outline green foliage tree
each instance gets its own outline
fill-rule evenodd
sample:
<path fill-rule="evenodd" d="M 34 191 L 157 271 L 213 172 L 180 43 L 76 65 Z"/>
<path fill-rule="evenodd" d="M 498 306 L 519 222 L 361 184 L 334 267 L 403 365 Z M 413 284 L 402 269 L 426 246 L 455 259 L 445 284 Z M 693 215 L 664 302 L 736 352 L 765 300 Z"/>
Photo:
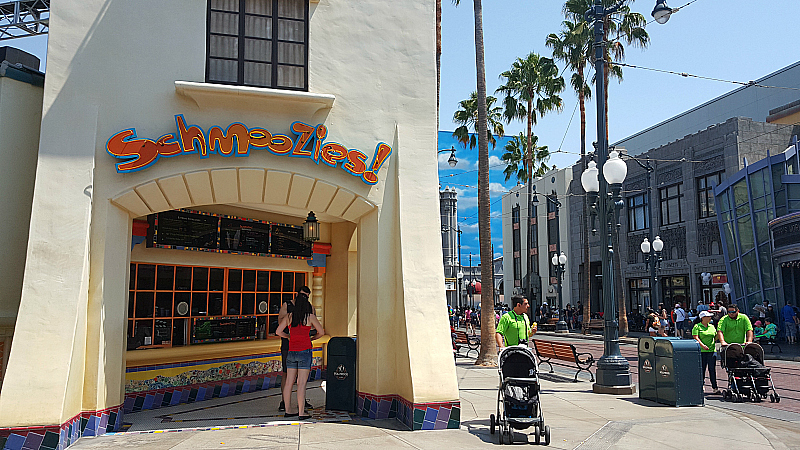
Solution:
<path fill-rule="evenodd" d="M 526 164 L 525 151 L 527 138 L 522 131 L 518 135 L 512 136 L 512 138 L 505 146 L 505 152 L 502 156 L 502 160 L 507 164 L 504 170 L 505 182 L 514 177 L 517 181 L 524 182 L 528 180 L 528 169 Z M 547 146 L 538 146 L 538 136 L 531 135 L 533 170 L 532 177 L 538 177 L 542 176 L 551 168 L 546 163 L 549 159 L 550 154 Z"/>
<path fill-rule="evenodd" d="M 477 92 L 473 91 L 468 99 L 463 100 L 459 102 L 459 107 L 453 115 L 453 121 L 459 125 L 452 134 L 464 148 L 474 149 L 478 144 L 477 133 L 478 135 L 478 99 Z M 496 136 L 504 136 L 504 127 L 502 123 L 502 109 L 494 104 L 498 101 L 495 97 L 488 96 L 485 103 L 486 107 L 486 135 L 487 141 L 494 149 L 496 145 Z"/>

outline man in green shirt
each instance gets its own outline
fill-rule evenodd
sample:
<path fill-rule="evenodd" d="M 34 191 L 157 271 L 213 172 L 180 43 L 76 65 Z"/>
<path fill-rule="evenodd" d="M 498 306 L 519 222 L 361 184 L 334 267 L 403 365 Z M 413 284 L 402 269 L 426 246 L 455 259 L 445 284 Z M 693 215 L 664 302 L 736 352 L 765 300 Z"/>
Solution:
<path fill-rule="evenodd" d="M 529 306 L 528 300 L 521 296 L 514 296 L 512 299 L 512 310 L 502 316 L 496 329 L 496 341 L 499 348 L 516 345 L 523 343 L 527 343 L 527 340 L 531 333 L 531 327 L 528 317 L 526 313 Z"/>
<path fill-rule="evenodd" d="M 735 343 L 744 344 L 753 342 L 753 327 L 748 317 L 744 314 L 739 314 L 739 310 L 737 304 L 733 304 L 728 307 L 726 316 L 721 318 L 717 326 L 718 334 L 718 338 L 722 346 Z"/>

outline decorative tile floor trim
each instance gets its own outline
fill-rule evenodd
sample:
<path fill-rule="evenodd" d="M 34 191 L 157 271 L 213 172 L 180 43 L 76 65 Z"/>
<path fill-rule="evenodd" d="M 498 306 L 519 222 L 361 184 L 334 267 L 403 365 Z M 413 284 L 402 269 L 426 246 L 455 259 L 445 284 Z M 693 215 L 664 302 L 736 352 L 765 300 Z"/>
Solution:
<path fill-rule="evenodd" d="M 382 419 L 395 418 L 413 430 L 456 429 L 460 427 L 460 401 L 425 403 L 413 403 L 396 394 L 384 395 L 375 395 L 361 392 L 357 392 L 357 399 L 356 414 L 364 418 L 375 419 Z"/>
<path fill-rule="evenodd" d="M 122 405 L 114 407 L 92 412 L 88 411 L 76 415 L 61 425 L 30 427 L 0 428 L 0 444 L 4 450 L 62 450 L 74 443 L 82 436 L 98 436 L 121 429 L 123 414 Z"/>
<path fill-rule="evenodd" d="M 171 388 L 164 388 L 130 393 L 126 394 L 123 406 L 126 413 L 153 409 L 185 403 L 191 403 L 261 390 L 281 386 L 282 372 L 276 371 L 261 375 L 249 376 L 194 384 Z M 309 381 L 320 379 L 322 373 L 321 366 L 313 367 L 309 377 Z"/>

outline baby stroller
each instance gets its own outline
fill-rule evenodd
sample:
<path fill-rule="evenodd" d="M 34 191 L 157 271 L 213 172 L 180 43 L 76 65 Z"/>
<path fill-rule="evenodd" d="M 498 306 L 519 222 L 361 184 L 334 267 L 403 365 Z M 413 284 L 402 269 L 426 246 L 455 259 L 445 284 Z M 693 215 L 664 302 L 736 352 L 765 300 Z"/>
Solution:
<path fill-rule="evenodd" d="M 737 344 L 728 345 L 721 350 L 722 356 L 721 364 L 728 374 L 728 388 L 723 391 L 723 400 L 741 402 L 748 399 L 753 402 L 760 402 L 769 396 L 770 402 L 780 402 L 780 397 L 775 390 L 770 374 L 770 368 L 764 367 L 764 350 L 759 344 L 750 343 L 745 345 Z"/>
<path fill-rule="evenodd" d="M 513 443 L 514 437 L 514 430 L 523 430 L 533 426 L 535 431 L 535 443 L 539 445 L 543 436 L 545 446 L 550 444 L 550 427 L 546 426 L 540 406 L 539 395 L 540 386 L 536 361 L 533 352 L 524 345 L 507 347 L 502 349 L 498 357 L 498 369 L 500 377 L 500 387 L 498 392 L 497 415 L 490 415 L 490 432 L 494 435 L 496 427 L 499 432 L 499 443 Z"/>

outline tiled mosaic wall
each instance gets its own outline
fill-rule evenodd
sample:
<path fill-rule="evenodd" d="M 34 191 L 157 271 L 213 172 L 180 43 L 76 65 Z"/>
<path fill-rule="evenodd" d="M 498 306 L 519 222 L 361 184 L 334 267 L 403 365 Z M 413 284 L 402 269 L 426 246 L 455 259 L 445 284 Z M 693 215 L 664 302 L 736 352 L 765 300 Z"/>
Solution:
<path fill-rule="evenodd" d="M 253 355 L 229 358 L 140 367 L 129 367 L 126 371 L 126 392 L 124 406 L 124 412 L 133 412 L 233 395 L 280 386 L 281 380 L 281 369 L 280 352 Z M 312 369 L 310 380 L 321 379 L 322 351 L 321 347 L 313 349 Z"/>
<path fill-rule="evenodd" d="M 411 430 L 457 429 L 460 425 L 460 402 L 426 403 L 418 403 L 414 404 L 397 395 L 385 395 L 381 396 L 357 392 L 357 407 L 356 412 L 362 417 L 373 419 L 380 419 L 395 418 L 408 426 Z"/>
<path fill-rule="evenodd" d="M 4 450 L 61 450 L 76 442 L 81 436 L 96 436 L 119 430 L 122 425 L 123 412 L 122 405 L 97 412 L 85 412 L 77 415 L 60 426 L 20 428 L 0 428 L 0 444 Z"/>

